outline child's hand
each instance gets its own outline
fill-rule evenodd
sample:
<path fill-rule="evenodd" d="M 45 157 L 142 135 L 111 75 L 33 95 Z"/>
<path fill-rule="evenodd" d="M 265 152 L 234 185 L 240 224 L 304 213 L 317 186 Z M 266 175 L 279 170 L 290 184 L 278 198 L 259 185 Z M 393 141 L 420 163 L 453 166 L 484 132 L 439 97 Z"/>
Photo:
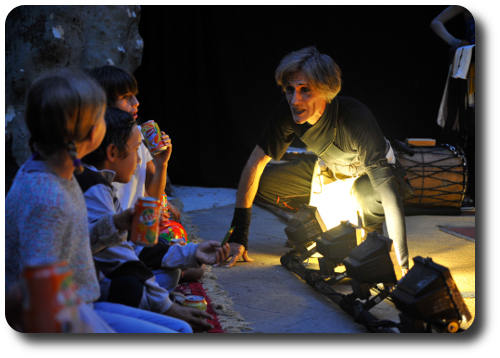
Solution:
<path fill-rule="evenodd" d="M 212 265 L 223 262 L 228 258 L 230 247 L 227 243 L 221 247 L 220 242 L 211 240 L 213 241 L 206 241 L 199 244 L 196 253 L 196 258 L 199 262 Z"/>
<path fill-rule="evenodd" d="M 130 230 L 131 230 L 132 226 L 133 218 L 135 213 L 135 209 L 133 207 L 126 210 L 125 210 L 120 213 L 113 215 L 113 219 L 115 226 L 119 231 Z"/>
<path fill-rule="evenodd" d="M 214 328 L 213 325 L 206 321 L 205 319 L 213 320 L 213 317 L 209 314 L 203 311 L 194 308 L 181 306 L 175 303 L 173 303 L 169 309 L 164 312 L 165 315 L 180 319 L 186 322 L 196 331 L 206 331 Z"/>
<path fill-rule="evenodd" d="M 161 207 L 160 210 L 160 228 L 162 228 L 168 223 L 170 216 L 170 215 L 167 209 L 163 207 Z"/>
<path fill-rule="evenodd" d="M 152 155 L 154 162 L 155 165 L 157 169 L 163 167 L 167 165 L 171 155 L 172 151 L 172 145 L 171 140 L 168 135 L 163 132 L 162 130 L 162 139 L 163 143 L 167 146 L 167 149 L 163 151 L 156 155 Z"/>
<path fill-rule="evenodd" d="M 179 209 L 171 203 L 169 203 L 169 211 L 173 214 L 174 218 L 175 221 L 180 222 L 181 217 L 181 213 Z"/>

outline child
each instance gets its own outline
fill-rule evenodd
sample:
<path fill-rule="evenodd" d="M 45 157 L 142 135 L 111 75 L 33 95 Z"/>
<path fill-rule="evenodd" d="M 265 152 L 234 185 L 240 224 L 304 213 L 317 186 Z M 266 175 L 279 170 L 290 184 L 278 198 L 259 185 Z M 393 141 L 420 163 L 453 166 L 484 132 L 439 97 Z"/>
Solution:
<path fill-rule="evenodd" d="M 88 220 L 94 241 L 102 241 L 102 237 L 109 235 L 105 231 L 94 230 L 94 223 L 101 217 L 122 212 L 121 205 L 115 194 L 116 189 L 112 186 L 113 182 L 128 183 L 140 162 L 137 151 L 141 144 L 141 135 L 130 114 L 116 108 L 107 108 L 105 116 L 107 130 L 104 140 L 97 150 L 83 158 L 86 165 L 84 172 L 77 178 L 84 194 L 88 212 Z M 211 325 L 197 316 L 205 317 L 211 319 L 211 316 L 203 312 L 173 304 L 170 300 L 168 291 L 157 283 L 154 274 L 136 254 L 132 245 L 125 241 L 113 247 L 109 247 L 93 255 L 100 278 L 102 300 L 124 303 L 123 298 L 128 299 L 126 304 L 186 320 L 194 328 L 198 330 L 210 329 Z M 145 248 L 141 253 L 147 252 L 149 263 L 156 262 L 156 267 L 198 267 L 200 262 L 212 264 L 226 260 L 229 246 L 220 247 L 220 243 L 212 241 L 198 245 L 176 246 L 158 244 L 151 248 Z M 113 280 L 124 277 L 134 278 L 138 284 L 144 287 L 138 291 L 132 291 L 124 285 L 115 286 Z"/>
<path fill-rule="evenodd" d="M 33 83 L 27 94 L 25 120 L 31 136 L 29 142 L 33 155 L 19 170 L 5 201 L 6 239 L 6 292 L 17 286 L 24 265 L 60 261 L 66 261 L 73 274 L 78 296 L 84 303 L 91 304 L 99 298 L 100 294 L 91 251 L 84 198 L 72 172 L 82 170 L 79 159 L 98 147 L 107 131 L 104 119 L 105 95 L 99 85 L 85 75 L 74 73 L 62 73 L 42 77 Z M 192 332 L 191 328 L 182 321 L 121 305 L 108 303 L 97 303 L 92 306 L 96 313 L 118 333 L 150 332 Z M 121 230 L 128 230 L 133 213 L 132 209 L 115 216 L 106 216 L 99 220 L 97 227 L 112 226 L 114 219 Z M 108 245 L 120 243 L 123 237 L 104 243 Z M 103 248 L 102 244 L 95 242 L 93 246 Z M 169 329 L 174 323 L 177 330 Z"/>
<path fill-rule="evenodd" d="M 117 188 L 117 195 L 123 208 L 133 207 L 138 197 L 147 195 L 153 197 L 160 198 L 164 190 L 166 183 L 168 162 L 171 154 L 171 146 L 161 153 L 152 157 L 145 145 L 141 143 L 138 153 L 141 160 L 140 166 L 134 174 L 129 182 L 125 184 L 119 183 L 112 184 Z M 137 120 L 139 103 L 136 97 L 138 90 L 137 83 L 133 75 L 127 71 L 115 66 L 103 66 L 89 71 L 89 75 L 97 81 L 106 92 L 108 106 L 118 108 L 132 115 L 133 119 Z"/>
<path fill-rule="evenodd" d="M 166 184 L 168 163 L 172 149 L 169 137 L 165 136 L 170 144 L 167 149 L 159 154 L 151 156 L 146 146 L 141 144 L 138 151 L 141 162 L 130 181 L 125 184 L 114 181 L 113 185 L 117 190 L 116 195 L 120 202 L 122 208 L 132 208 L 138 198 L 145 195 L 161 199 Z M 137 100 L 138 86 L 135 77 L 129 72 L 116 66 L 107 65 L 91 70 L 88 74 L 99 82 L 106 93 L 108 106 L 118 108 L 130 114 L 137 122 L 139 101 Z M 205 270 L 205 264 L 197 268 L 190 268 L 182 270 L 181 281 L 191 281 L 202 277 Z M 169 219 L 180 221 L 181 214 L 179 209 L 169 202 L 168 209 L 164 215 L 165 222 L 169 217 L 168 211 L 174 216 Z M 176 273 L 171 272 L 161 274 L 165 279 L 165 284 L 173 283 Z M 139 246 L 135 246 L 136 255 L 140 256 L 143 248 Z"/>

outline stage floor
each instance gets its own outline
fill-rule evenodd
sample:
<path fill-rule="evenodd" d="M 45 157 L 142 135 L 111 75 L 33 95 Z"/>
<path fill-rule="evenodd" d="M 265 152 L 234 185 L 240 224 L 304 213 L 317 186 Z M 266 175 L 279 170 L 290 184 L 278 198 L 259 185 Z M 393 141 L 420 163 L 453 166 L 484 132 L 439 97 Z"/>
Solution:
<path fill-rule="evenodd" d="M 309 286 L 301 279 L 280 264 L 280 257 L 291 249 L 284 246 L 287 239 L 284 229 L 287 225 L 286 221 L 265 208 L 254 205 L 252 211 L 252 221 L 249 240 L 249 256 L 255 261 L 247 263 L 240 261 L 233 268 L 213 267 L 212 271 L 217 277 L 222 289 L 227 291 L 234 304 L 233 308 L 251 324 L 252 329 L 249 333 L 360 333 L 368 331 L 329 299 Z M 475 316 L 475 243 L 442 231 L 437 226 L 458 227 L 475 227 L 475 216 L 465 216 L 410 216 L 406 218 L 410 256 L 431 257 L 434 262 L 449 268 L 454 279 L 473 317 Z M 234 207 L 236 189 L 216 189 L 192 187 L 174 187 L 173 196 L 181 200 L 184 206 L 184 211 L 199 231 L 197 235 L 204 240 L 222 240 L 231 223 Z M 397 310 L 391 302 L 385 300 L 369 312 L 382 319 L 399 320 Z M 333 287 L 339 292 L 346 293 L 352 292 L 349 282 L 342 281 Z M 318 269 L 318 260 L 311 257 L 308 268 Z M 470 322 L 461 326 L 465 329 L 470 326 Z M 397 262 L 393 251 L 393 262 Z M 410 258 L 410 267 L 414 264 Z"/>

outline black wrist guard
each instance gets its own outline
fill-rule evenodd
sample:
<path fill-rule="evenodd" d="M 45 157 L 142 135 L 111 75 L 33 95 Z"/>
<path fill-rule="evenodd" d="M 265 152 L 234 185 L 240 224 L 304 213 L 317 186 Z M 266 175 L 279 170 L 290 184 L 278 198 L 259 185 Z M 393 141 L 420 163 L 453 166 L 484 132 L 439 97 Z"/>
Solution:
<path fill-rule="evenodd" d="M 251 220 L 251 208 L 235 208 L 233 219 L 230 227 L 235 227 L 235 228 L 228 241 L 236 243 L 243 245 L 248 250 L 248 240 L 249 228 Z"/>

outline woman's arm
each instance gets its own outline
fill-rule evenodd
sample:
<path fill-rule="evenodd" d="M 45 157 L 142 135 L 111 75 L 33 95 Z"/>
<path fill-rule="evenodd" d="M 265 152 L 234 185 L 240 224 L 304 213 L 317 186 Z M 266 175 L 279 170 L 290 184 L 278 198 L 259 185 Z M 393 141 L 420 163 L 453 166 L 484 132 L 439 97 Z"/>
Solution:
<path fill-rule="evenodd" d="M 402 199 L 398 189 L 397 179 L 393 174 L 389 166 L 379 166 L 374 169 L 367 171 L 369 177 L 375 191 L 380 197 L 383 205 L 386 223 L 389 237 L 393 240 L 396 254 L 400 267 L 406 271 L 409 267 L 409 259 L 404 212 Z"/>
<path fill-rule="evenodd" d="M 236 201 L 236 208 L 251 208 L 252 204 L 254 200 L 259 186 L 260 178 L 266 165 L 267 165 L 272 158 L 265 154 L 264 150 L 257 146 L 256 146 L 251 155 L 242 173 L 238 187 Z"/>
<path fill-rule="evenodd" d="M 442 12 L 431 22 L 430 26 L 436 34 L 452 47 L 456 47 L 465 46 L 469 44 L 466 40 L 457 39 L 449 33 L 444 24 L 453 18 L 467 10 L 465 8 L 456 5 L 452 5 L 447 8 Z"/>
<path fill-rule="evenodd" d="M 240 257 L 249 262 L 254 261 L 248 255 L 247 251 L 248 241 L 248 235 L 251 217 L 251 208 L 259 186 L 260 179 L 265 167 L 272 158 L 265 154 L 264 150 L 258 146 L 256 146 L 247 162 L 243 171 L 239 182 L 236 200 L 235 210 L 231 226 L 235 227 L 234 231 L 230 237 L 228 242 L 230 245 L 230 250 L 229 254 L 232 258 L 226 267 L 232 267 Z"/>

